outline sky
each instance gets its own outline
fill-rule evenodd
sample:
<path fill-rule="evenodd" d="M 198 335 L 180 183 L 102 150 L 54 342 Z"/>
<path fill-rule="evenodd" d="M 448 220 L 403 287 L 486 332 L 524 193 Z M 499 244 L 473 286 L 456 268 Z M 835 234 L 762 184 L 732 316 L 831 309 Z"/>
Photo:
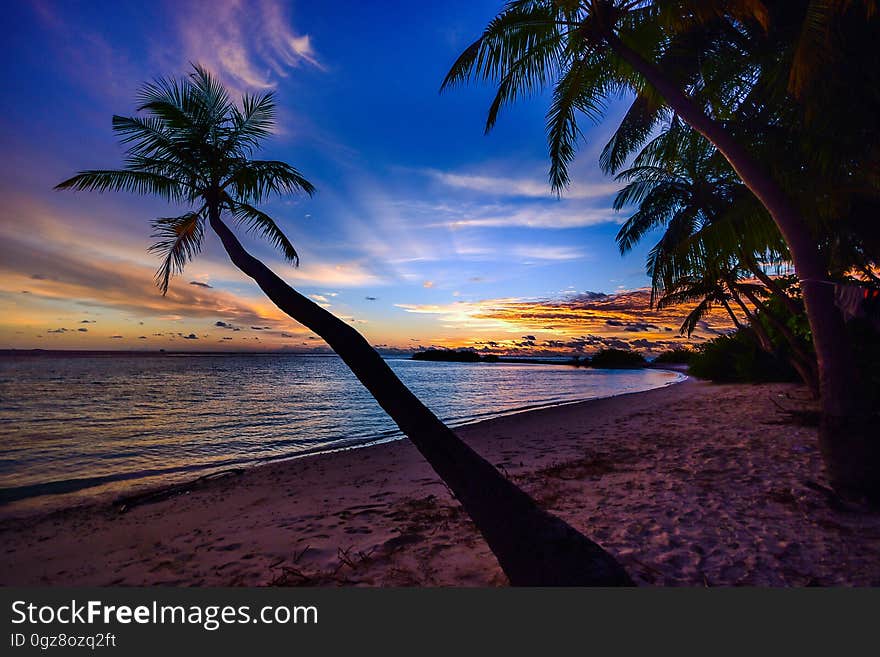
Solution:
<path fill-rule="evenodd" d="M 314 198 L 287 197 L 265 204 L 302 256 L 299 268 L 290 265 L 270 246 L 245 234 L 244 245 L 297 289 L 352 324 L 383 352 L 431 347 L 465 347 L 502 353 L 589 353 L 601 347 L 633 347 L 651 352 L 689 341 L 678 333 L 684 309 L 650 310 L 644 263 L 652 239 L 621 257 L 613 238 L 627 215 L 610 209 L 619 184 L 598 169 L 598 156 L 626 106 L 627 98 L 613 100 L 601 125 L 582 120 L 585 137 L 572 168 L 572 186 L 559 198 L 550 191 L 544 121 L 547 93 L 506 108 L 491 134 L 482 132 L 493 89 L 488 84 L 438 91 L 451 64 L 502 6 L 499 0 L 433 3 L 252 0 L 172 0 L 147 3 L 26 0 L 3 8 L 8 29 L 0 46 L 4 68 L 0 130 L 0 348 L 33 349 L 322 350 L 324 342 L 275 308 L 229 261 L 216 236 L 208 232 L 202 252 L 162 297 L 152 279 L 159 262 L 149 252 L 151 218 L 182 214 L 161 200 L 118 194 L 55 192 L 53 186 L 81 169 L 119 167 L 123 153 L 110 128 L 112 114 L 134 115 L 137 87 L 153 78 L 184 75 L 192 61 L 209 68 L 235 93 L 275 90 L 279 124 L 260 157 L 285 160 L 317 186 Z M 697 328 L 692 344 L 730 328 L 718 311 Z"/>

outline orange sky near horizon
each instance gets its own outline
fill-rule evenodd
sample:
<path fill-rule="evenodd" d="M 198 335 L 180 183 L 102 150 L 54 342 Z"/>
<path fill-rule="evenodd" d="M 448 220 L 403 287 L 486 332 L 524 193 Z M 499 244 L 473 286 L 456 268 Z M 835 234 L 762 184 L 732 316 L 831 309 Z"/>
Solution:
<path fill-rule="evenodd" d="M 0 138 L 5 155 L 0 166 L 0 349 L 307 351 L 327 349 L 321 340 L 275 308 L 230 261 L 213 233 L 207 230 L 202 251 L 163 296 L 153 282 L 159 259 L 149 253 L 151 220 L 185 212 L 163 200 L 120 193 L 96 194 L 53 191 L 57 184 L 82 169 L 119 167 L 125 153 L 110 125 L 113 114 L 137 115 L 137 88 L 158 76 L 180 77 L 196 62 L 211 70 L 233 93 L 274 91 L 278 105 L 278 125 L 258 156 L 290 162 L 317 186 L 315 197 L 285 196 L 261 204 L 291 239 L 302 259 L 300 268 L 284 262 L 275 249 L 235 226 L 246 248 L 297 289 L 354 326 L 382 351 L 411 351 L 424 347 L 470 348 L 507 354 L 588 354 L 602 347 L 631 347 L 651 354 L 678 344 L 695 344 L 732 328 L 725 311 L 715 308 L 689 340 L 677 331 L 689 308 L 650 309 L 644 262 L 658 235 L 650 235 L 623 257 L 614 239 L 629 210 L 615 212 L 612 202 L 621 185 L 598 167 L 599 155 L 631 99 L 610 101 L 605 122 L 584 126 L 584 140 L 571 167 L 572 184 L 559 196 L 549 186 L 543 98 L 511 106 L 489 137 L 481 129 L 494 91 L 480 86 L 437 95 L 445 72 L 496 6 L 489 2 L 425 5 L 390 22 L 374 21 L 375 8 L 356 2 L 343 13 L 321 3 L 213 1 L 211 22 L 202 21 L 203 3 L 182 0 L 137 5 L 44 2 L 7 4 L 7 20 L 16 27 L 1 44 L 12 62 Z M 364 24 L 383 31 L 381 38 L 364 34 Z"/>

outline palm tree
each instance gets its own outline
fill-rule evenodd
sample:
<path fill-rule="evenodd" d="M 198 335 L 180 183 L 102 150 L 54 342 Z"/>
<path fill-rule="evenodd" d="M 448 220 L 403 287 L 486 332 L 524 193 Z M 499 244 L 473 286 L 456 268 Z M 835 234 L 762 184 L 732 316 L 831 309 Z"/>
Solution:
<path fill-rule="evenodd" d="M 617 212 L 635 204 L 636 210 L 622 225 L 616 237 L 621 254 L 627 253 L 652 230 L 663 227 L 665 233 L 650 253 L 646 267 L 655 292 L 664 279 L 674 275 L 674 267 L 682 264 L 687 272 L 693 267 L 686 260 L 695 235 L 704 233 L 708 226 L 715 225 L 742 186 L 726 162 L 707 141 L 676 119 L 667 128 L 644 147 L 629 167 L 618 174 L 614 180 L 628 183 L 615 196 L 613 207 Z"/>
<path fill-rule="evenodd" d="M 740 297 L 745 296 L 777 330 L 787 342 L 791 363 L 814 394 L 818 394 L 815 360 L 782 318 L 778 318 L 759 298 L 766 293 L 761 286 L 739 281 L 740 274 L 754 276 L 766 286 L 766 291 L 794 316 L 802 315 L 802 309 L 757 263 L 757 259 L 780 262 L 787 259 L 787 251 L 775 226 L 715 148 L 700 135 L 675 119 L 668 128 L 648 143 L 629 167 L 615 177 L 628 183 L 617 195 L 613 205 L 616 211 L 636 203 L 637 209 L 618 231 L 617 240 L 622 255 L 627 252 L 650 231 L 662 226 L 665 232 L 649 253 L 646 269 L 652 281 L 652 303 L 662 295 L 657 305 L 661 308 L 680 301 L 700 301 L 682 323 L 682 333 L 690 333 L 714 303 L 721 303 L 738 327 L 740 323 L 727 302 L 734 300 L 752 324 L 763 349 L 774 354 L 777 350 L 761 325 L 758 315 L 746 309 Z"/>
<path fill-rule="evenodd" d="M 83 171 L 58 185 L 56 189 L 120 191 L 154 195 L 191 208 L 180 216 L 154 220 L 157 241 L 150 249 L 163 257 L 156 279 L 164 294 L 171 276 L 179 272 L 200 251 L 206 225 L 218 235 L 231 261 L 257 284 L 280 309 L 321 337 L 343 360 L 444 481 L 481 532 L 513 585 L 630 585 L 632 581 L 613 557 L 559 518 L 539 509 L 536 502 L 463 442 L 406 388 L 376 351 L 355 329 L 292 288 L 260 261 L 247 252 L 223 216 L 267 238 L 289 261 L 298 262 L 298 253 L 274 220 L 255 206 L 272 196 L 297 192 L 313 194 L 314 188 L 297 170 L 282 162 L 253 159 L 254 152 L 273 129 L 275 105 L 272 93 L 243 96 L 240 109 L 230 99 L 226 89 L 208 72 L 198 66 L 182 81 L 160 80 L 144 86 L 139 95 L 139 109 L 146 117 L 113 117 L 113 129 L 129 147 L 124 169 Z"/>
<path fill-rule="evenodd" d="M 486 122 L 487 131 L 495 124 L 502 106 L 551 86 L 554 94 L 547 115 L 551 186 L 559 192 L 569 183 L 568 166 L 574 156 L 581 133 L 577 118 L 582 114 L 598 122 L 609 99 L 623 93 L 635 93 L 638 104 L 632 107 L 641 120 L 632 123 L 629 139 L 636 144 L 647 138 L 661 115 L 673 113 L 712 143 L 769 213 L 785 241 L 801 286 L 818 363 L 823 421 L 819 441 L 832 484 L 842 493 L 880 499 L 880 452 L 875 445 L 867 398 L 857 383 L 859 375 L 842 314 L 836 306 L 827 259 L 815 237 L 815 231 L 788 190 L 751 148 L 750 140 L 767 138 L 739 127 L 767 126 L 767 113 L 753 112 L 743 118 L 737 115 L 761 106 L 762 91 L 773 90 L 772 79 L 786 76 L 778 76 L 779 61 L 790 61 L 793 47 L 786 48 L 786 30 L 771 30 L 780 16 L 791 11 L 790 3 L 772 3 L 769 9 L 759 0 L 512 0 L 453 64 L 441 88 L 479 79 L 497 81 L 498 88 Z M 621 167 L 627 150 L 623 148 L 607 161 Z M 767 155 L 779 158 L 778 150 Z"/>

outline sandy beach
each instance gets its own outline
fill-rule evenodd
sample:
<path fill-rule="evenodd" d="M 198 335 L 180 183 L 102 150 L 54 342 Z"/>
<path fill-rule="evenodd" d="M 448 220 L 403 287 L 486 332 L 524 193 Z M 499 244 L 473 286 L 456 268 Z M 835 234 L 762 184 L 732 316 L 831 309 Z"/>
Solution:
<path fill-rule="evenodd" d="M 641 585 L 739 586 L 880 585 L 880 514 L 834 503 L 828 495 L 814 427 L 803 426 L 779 408 L 804 409 L 807 393 L 798 385 L 715 385 L 691 380 L 668 388 L 514 415 L 460 428 L 459 434 L 541 502 L 616 555 Z M 410 443 L 398 442 L 272 464 L 202 485 L 191 492 L 123 512 L 101 503 L 0 522 L 4 555 L 0 566 L 0 585 L 158 585 L 191 586 L 336 585 L 389 586 L 504 586 L 507 581 L 478 533 Z"/>

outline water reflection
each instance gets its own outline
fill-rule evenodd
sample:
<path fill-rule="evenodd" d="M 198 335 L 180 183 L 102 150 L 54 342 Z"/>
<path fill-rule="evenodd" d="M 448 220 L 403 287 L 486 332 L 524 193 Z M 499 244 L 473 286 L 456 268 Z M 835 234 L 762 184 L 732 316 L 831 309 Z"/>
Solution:
<path fill-rule="evenodd" d="M 208 355 L 202 356 L 10 358 L 0 361 L 0 500 L 7 503 L 47 492 L 73 492 L 112 482 L 173 480 L 202 471 L 354 445 L 398 436 L 395 426 L 336 356 Z M 551 365 L 443 363 L 388 359 L 395 372 L 439 416 L 453 426 L 526 408 L 650 389 L 677 381 L 681 375 L 656 370 L 602 371 Z"/>

